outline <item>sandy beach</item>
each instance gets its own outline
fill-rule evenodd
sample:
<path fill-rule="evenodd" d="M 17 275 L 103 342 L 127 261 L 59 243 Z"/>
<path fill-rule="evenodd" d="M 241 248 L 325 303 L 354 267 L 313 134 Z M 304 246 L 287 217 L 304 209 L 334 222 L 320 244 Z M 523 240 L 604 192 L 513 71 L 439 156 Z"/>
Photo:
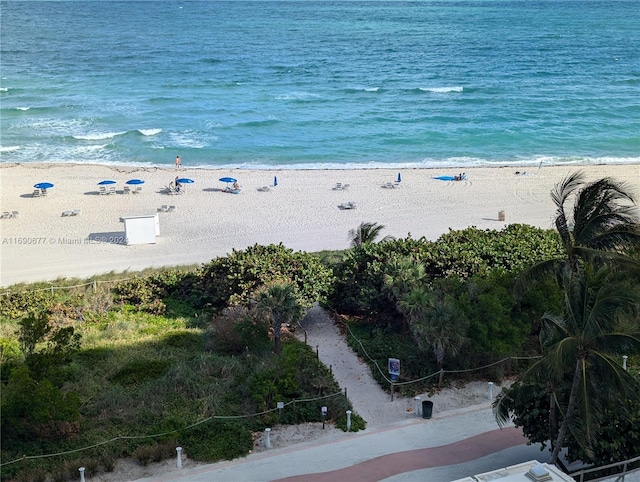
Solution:
<path fill-rule="evenodd" d="M 551 229 L 554 209 L 550 196 L 552 187 L 569 173 L 579 169 L 586 171 L 589 181 L 607 176 L 627 182 L 632 192 L 640 194 L 640 165 L 554 166 L 527 168 L 508 167 L 466 169 L 466 181 L 436 181 L 435 176 L 460 174 L 456 169 L 401 169 L 401 183 L 395 183 L 399 170 L 225 170 L 186 168 L 177 172 L 172 168 L 131 168 L 100 165 L 61 164 L 3 164 L 0 168 L 0 211 L 19 212 L 19 216 L 0 219 L 1 240 L 0 285 L 5 287 L 20 282 L 51 280 L 62 277 L 84 277 L 112 271 L 120 272 L 151 267 L 204 263 L 215 257 L 255 244 L 281 243 L 294 250 L 314 251 L 343 249 L 349 246 L 348 232 L 364 221 L 385 225 L 382 235 L 435 239 L 449 230 L 474 226 L 485 229 L 500 229 L 510 223 L 523 223 Z M 162 205 L 175 206 L 174 212 L 159 212 L 160 233 L 155 244 L 129 245 L 121 243 L 125 235 L 121 216 L 155 214 Z M 167 195 L 164 188 L 177 176 L 193 179 L 194 184 L 185 184 L 185 194 Z M 237 178 L 241 188 L 239 195 L 221 192 L 226 185 L 218 179 L 226 176 Z M 144 179 L 142 193 L 122 194 L 126 181 L 134 178 Z M 100 195 L 97 183 L 107 178 L 115 181 L 116 194 Z M 40 181 L 54 184 L 45 197 L 32 197 L 33 185 Z M 339 204 L 355 202 L 355 209 L 340 209 Z M 77 216 L 62 216 L 64 211 L 81 210 Z M 349 184 L 345 190 L 335 189 L 336 183 Z M 505 211 L 505 221 L 499 220 L 498 211 Z"/>

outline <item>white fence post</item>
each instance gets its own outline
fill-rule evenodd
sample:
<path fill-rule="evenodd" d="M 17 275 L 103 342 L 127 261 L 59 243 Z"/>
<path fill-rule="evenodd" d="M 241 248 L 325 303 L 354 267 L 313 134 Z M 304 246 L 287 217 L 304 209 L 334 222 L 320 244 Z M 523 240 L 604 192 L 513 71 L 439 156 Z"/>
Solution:
<path fill-rule="evenodd" d="M 420 403 L 421 397 L 419 396 L 415 396 L 414 399 L 414 411 L 417 417 L 418 416 L 420 415 Z"/>
<path fill-rule="evenodd" d="M 78 469 L 80 473 L 80 480 L 81 482 L 85 482 L 85 476 L 84 471 L 85 473 L 85 467 L 81 467 Z"/>
<path fill-rule="evenodd" d="M 177 468 L 182 468 L 182 458 L 181 454 L 182 450 L 182 447 L 176 447 L 177 455 Z"/>
<path fill-rule="evenodd" d="M 488 382 L 488 397 L 489 401 L 492 401 L 493 399 L 493 387 L 494 383 L 492 382 Z"/>
<path fill-rule="evenodd" d="M 347 410 L 346 412 L 347 418 L 347 423 L 346 428 L 347 426 L 347 432 L 349 432 L 351 428 L 351 416 L 352 412 L 351 410 Z"/>
<path fill-rule="evenodd" d="M 272 448 L 271 447 L 270 436 L 271 428 L 265 428 L 265 447 L 268 449 Z"/>

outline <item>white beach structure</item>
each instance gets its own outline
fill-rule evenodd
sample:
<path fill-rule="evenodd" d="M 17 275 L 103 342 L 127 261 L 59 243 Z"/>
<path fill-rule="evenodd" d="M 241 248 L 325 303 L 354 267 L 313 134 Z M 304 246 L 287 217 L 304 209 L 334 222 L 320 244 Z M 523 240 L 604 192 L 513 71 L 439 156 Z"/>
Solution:
<path fill-rule="evenodd" d="M 159 217 L 157 213 L 156 214 L 128 216 L 123 216 L 121 219 L 125 226 L 125 236 L 127 245 L 144 244 L 156 244 L 156 237 L 160 234 L 159 221 Z"/>
<path fill-rule="evenodd" d="M 575 482 L 574 479 L 563 473 L 555 466 L 533 460 L 528 462 L 523 463 L 481 474 L 460 479 L 453 482 L 513 482 Z"/>

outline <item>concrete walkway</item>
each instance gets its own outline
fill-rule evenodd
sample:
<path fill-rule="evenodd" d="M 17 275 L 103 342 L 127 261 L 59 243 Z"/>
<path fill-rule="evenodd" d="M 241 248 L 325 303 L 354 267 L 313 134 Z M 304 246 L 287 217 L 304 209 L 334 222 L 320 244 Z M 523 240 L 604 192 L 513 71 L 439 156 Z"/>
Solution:
<path fill-rule="evenodd" d="M 490 408 L 486 406 L 441 415 L 429 420 L 418 418 L 369 431 L 345 434 L 338 439 L 323 440 L 252 454 L 244 458 L 205 466 L 175 470 L 170 473 L 138 480 L 148 482 L 188 481 L 193 482 L 217 481 L 234 482 L 300 481 L 319 482 L 354 481 L 370 482 L 383 480 L 397 482 L 420 481 L 446 482 L 470 475 L 535 459 L 547 461 L 546 453 L 527 445 L 520 431 L 512 427 L 497 430 Z"/>

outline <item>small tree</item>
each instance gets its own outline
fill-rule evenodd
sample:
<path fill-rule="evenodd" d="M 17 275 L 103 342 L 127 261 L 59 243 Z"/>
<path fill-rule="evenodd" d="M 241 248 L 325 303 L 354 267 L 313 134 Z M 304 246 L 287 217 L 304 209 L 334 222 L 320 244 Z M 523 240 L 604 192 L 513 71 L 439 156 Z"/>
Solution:
<path fill-rule="evenodd" d="M 279 356 L 281 352 L 281 330 L 283 324 L 289 323 L 297 321 L 302 317 L 304 309 L 296 294 L 295 287 L 291 282 L 279 280 L 276 280 L 257 291 L 255 298 L 256 306 L 258 313 L 264 314 L 270 319 L 274 334 L 274 353 Z"/>
<path fill-rule="evenodd" d="M 362 222 L 357 228 L 349 231 L 349 236 L 351 240 L 351 246 L 357 247 L 367 243 L 373 243 L 379 237 L 380 233 L 385 226 L 370 222 Z M 392 240 L 394 237 L 388 236 L 382 239 L 382 241 Z"/>

